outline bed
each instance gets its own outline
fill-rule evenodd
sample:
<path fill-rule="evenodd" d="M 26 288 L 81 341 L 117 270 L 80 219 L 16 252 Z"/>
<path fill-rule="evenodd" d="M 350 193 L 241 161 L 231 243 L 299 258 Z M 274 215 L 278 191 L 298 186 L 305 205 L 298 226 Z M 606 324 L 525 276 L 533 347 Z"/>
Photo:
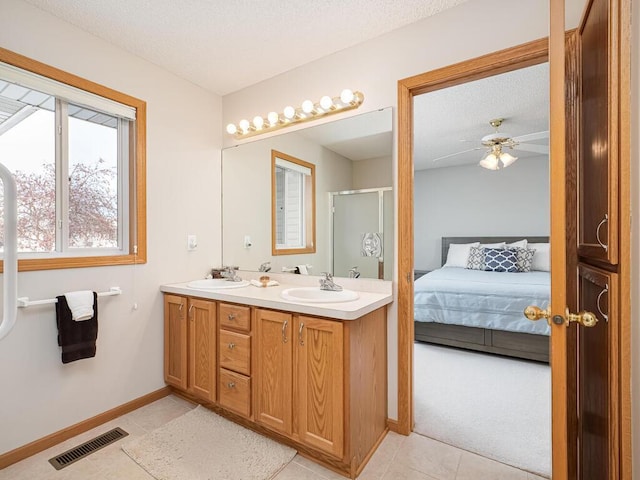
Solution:
<path fill-rule="evenodd" d="M 527 305 L 536 305 L 544 308 L 548 305 L 550 294 L 550 275 L 548 271 L 534 271 L 518 273 L 494 272 L 457 267 L 445 266 L 450 245 L 477 242 L 488 244 L 503 242 L 511 243 L 526 238 L 529 243 L 548 243 L 548 237 L 442 237 L 442 268 L 429 272 L 414 282 L 414 305 L 415 339 L 419 341 L 545 362 L 549 362 L 549 326 L 545 321 L 531 322 L 524 317 L 523 310 Z"/>

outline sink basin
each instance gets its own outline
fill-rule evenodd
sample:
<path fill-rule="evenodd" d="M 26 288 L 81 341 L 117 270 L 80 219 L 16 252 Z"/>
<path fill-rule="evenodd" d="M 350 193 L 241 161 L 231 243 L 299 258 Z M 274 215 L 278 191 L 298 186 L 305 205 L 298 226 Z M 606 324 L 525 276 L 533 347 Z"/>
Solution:
<path fill-rule="evenodd" d="M 249 285 L 249 281 L 245 280 L 238 282 L 233 282 L 226 279 L 214 278 L 216 279 L 205 279 L 192 281 L 187 283 L 187 288 L 200 289 L 210 290 L 219 289 L 225 289 L 245 287 Z"/>
<path fill-rule="evenodd" d="M 297 287 L 287 289 L 281 292 L 282 299 L 283 298 L 290 301 L 308 303 L 333 303 L 354 301 L 359 298 L 358 292 L 349 290 L 335 291 L 330 291 L 322 290 L 318 287 Z"/>

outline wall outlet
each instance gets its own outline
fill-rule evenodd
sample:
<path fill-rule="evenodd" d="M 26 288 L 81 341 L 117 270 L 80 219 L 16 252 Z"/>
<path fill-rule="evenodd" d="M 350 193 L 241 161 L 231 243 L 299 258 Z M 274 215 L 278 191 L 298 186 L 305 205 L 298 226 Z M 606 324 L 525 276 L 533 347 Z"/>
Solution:
<path fill-rule="evenodd" d="M 196 235 L 188 235 L 187 238 L 187 247 L 188 251 L 191 251 L 196 250 L 197 246 L 197 239 Z"/>

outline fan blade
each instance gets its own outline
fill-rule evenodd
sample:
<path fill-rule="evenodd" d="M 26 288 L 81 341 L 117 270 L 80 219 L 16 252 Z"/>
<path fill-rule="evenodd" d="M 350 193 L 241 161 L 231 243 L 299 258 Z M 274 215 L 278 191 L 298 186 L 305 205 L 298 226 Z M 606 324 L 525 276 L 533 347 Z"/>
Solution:
<path fill-rule="evenodd" d="M 513 137 L 512 140 L 519 143 L 524 142 L 549 138 L 549 131 L 542 131 L 528 134 L 520 135 L 522 136 Z"/>
<path fill-rule="evenodd" d="M 465 153 L 483 149 L 487 148 L 485 147 L 477 147 L 475 148 L 461 151 L 451 154 L 439 157 L 432 160 L 433 162 L 437 162 L 442 160 L 448 158 L 459 155 Z"/>
<path fill-rule="evenodd" d="M 532 152 L 543 154 L 549 154 L 549 146 L 545 145 L 531 144 L 525 144 L 519 143 L 513 147 L 515 148 L 513 149 L 518 150 Z"/>

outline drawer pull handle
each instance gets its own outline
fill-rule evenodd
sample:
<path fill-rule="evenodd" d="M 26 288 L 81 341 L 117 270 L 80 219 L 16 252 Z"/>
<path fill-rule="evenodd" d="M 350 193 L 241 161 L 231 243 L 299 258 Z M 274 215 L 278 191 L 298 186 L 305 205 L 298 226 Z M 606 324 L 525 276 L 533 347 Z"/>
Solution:
<path fill-rule="evenodd" d="M 299 344 L 302 346 L 304 346 L 303 336 L 302 336 L 304 325 L 305 324 L 301 322 L 300 324 L 299 331 Z"/>
<path fill-rule="evenodd" d="M 601 291 L 596 300 L 597 308 L 599 312 L 602 316 L 604 320 L 608 322 L 608 315 L 604 313 L 601 307 L 600 300 L 601 302 L 601 297 L 606 293 L 608 294 L 609 290 L 609 286 L 610 285 L 606 284 L 604 289 Z"/>
<path fill-rule="evenodd" d="M 283 343 L 287 343 L 286 330 L 288 325 L 288 321 L 286 320 L 285 320 L 282 327 L 282 337 Z"/>
<path fill-rule="evenodd" d="M 229 321 L 233 321 L 237 318 L 236 317 L 235 313 L 229 313 L 228 315 L 228 319 Z"/>
<path fill-rule="evenodd" d="M 192 314 L 192 310 L 194 307 L 194 306 L 192 303 L 189 307 L 188 311 L 188 315 L 191 315 Z"/>
<path fill-rule="evenodd" d="M 229 382 L 227 385 L 228 388 L 235 388 L 235 386 L 236 386 L 234 382 Z"/>
<path fill-rule="evenodd" d="M 600 230 L 603 225 L 608 222 L 608 214 L 605 214 L 605 215 L 602 221 L 598 224 L 596 232 L 596 237 L 597 241 L 599 244 L 604 250 L 606 253 L 608 250 L 608 245 L 605 244 L 601 241 L 600 236 Z"/>
<path fill-rule="evenodd" d="M 229 343 L 228 346 L 229 349 L 233 349 L 235 346 L 235 344 L 233 343 Z"/>

